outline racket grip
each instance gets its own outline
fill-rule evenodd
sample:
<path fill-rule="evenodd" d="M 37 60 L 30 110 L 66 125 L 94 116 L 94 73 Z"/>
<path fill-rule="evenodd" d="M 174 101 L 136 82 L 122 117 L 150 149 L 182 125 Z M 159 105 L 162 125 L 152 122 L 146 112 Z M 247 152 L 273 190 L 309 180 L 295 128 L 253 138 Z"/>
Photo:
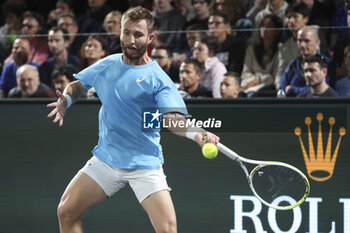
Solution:
<path fill-rule="evenodd" d="M 238 155 L 233 151 L 224 145 L 219 142 L 218 141 L 217 145 L 219 149 L 220 153 L 221 152 L 230 158 L 234 160 L 237 160 L 239 157 L 239 155 Z"/>

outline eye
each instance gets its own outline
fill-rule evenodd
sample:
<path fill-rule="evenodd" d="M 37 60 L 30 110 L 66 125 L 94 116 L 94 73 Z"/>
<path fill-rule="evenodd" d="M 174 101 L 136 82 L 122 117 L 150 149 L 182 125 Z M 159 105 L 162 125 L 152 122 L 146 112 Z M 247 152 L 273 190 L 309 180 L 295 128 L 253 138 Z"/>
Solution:
<path fill-rule="evenodd" d="M 142 37 L 144 35 L 141 33 L 135 33 L 135 37 L 138 38 Z"/>

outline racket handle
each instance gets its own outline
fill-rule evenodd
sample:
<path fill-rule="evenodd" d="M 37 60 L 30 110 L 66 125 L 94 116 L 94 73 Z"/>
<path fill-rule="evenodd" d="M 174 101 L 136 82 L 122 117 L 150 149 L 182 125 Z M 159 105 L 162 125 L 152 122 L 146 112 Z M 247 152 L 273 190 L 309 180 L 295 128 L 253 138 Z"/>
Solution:
<path fill-rule="evenodd" d="M 217 145 L 219 149 L 220 153 L 221 152 L 230 158 L 234 160 L 237 160 L 239 157 L 239 155 L 224 145 L 219 142 L 218 141 Z"/>

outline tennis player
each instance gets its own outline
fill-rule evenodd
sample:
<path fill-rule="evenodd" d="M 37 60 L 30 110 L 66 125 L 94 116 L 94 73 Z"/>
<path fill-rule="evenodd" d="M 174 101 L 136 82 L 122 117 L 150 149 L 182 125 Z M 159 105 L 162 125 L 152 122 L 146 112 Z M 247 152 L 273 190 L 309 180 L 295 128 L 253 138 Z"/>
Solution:
<path fill-rule="evenodd" d="M 62 126 L 65 114 L 70 105 L 76 101 L 87 90 L 94 87 L 102 103 L 101 109 L 99 113 L 99 138 L 98 145 L 92 150 L 93 156 L 72 180 L 64 192 L 58 207 L 58 216 L 61 233 L 79 233 L 84 231 L 80 218 L 87 209 L 111 196 L 123 187 L 129 183 L 139 201 L 149 216 L 154 228 L 157 233 L 173 233 L 177 231 L 176 215 L 165 176 L 162 169 L 163 157 L 159 131 L 142 131 L 142 108 L 158 108 L 163 116 L 177 122 L 186 120 L 183 116 L 187 114 L 186 107 L 175 86 L 171 80 L 155 61 L 147 55 L 147 48 L 154 37 L 152 30 L 154 19 L 149 11 L 141 7 L 136 7 L 129 10 L 122 15 L 121 42 L 123 54 L 115 54 L 105 58 L 75 75 L 78 80 L 70 83 L 61 94 L 57 90 L 58 100 L 47 105 L 54 108 L 47 117 L 55 117 L 53 122 Z M 215 135 L 199 128 L 187 128 L 174 127 L 169 129 L 177 135 L 188 137 L 202 146 L 202 138 L 207 135 L 207 142 L 217 143 L 220 139 Z"/>

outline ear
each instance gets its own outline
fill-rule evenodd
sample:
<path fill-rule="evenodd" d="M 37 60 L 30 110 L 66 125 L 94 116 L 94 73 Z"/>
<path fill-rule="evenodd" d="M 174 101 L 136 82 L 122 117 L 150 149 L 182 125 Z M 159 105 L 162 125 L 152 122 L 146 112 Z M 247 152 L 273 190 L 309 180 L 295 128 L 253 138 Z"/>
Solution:
<path fill-rule="evenodd" d="M 202 73 L 200 72 L 196 73 L 197 77 L 196 76 L 197 81 L 199 81 L 201 77 Z"/>
<path fill-rule="evenodd" d="M 325 76 L 326 78 L 328 71 L 328 69 L 326 68 L 322 68 L 322 72 Z"/>
<path fill-rule="evenodd" d="M 151 43 L 153 40 L 155 36 L 154 33 L 151 33 L 148 38 L 148 45 L 151 44 Z"/>
<path fill-rule="evenodd" d="M 70 44 L 70 42 L 71 41 L 67 40 L 65 42 L 65 47 L 68 48 L 69 48 Z"/>
<path fill-rule="evenodd" d="M 237 86 L 236 91 L 235 89 L 235 94 L 237 97 L 240 91 L 240 86 Z"/>
<path fill-rule="evenodd" d="M 320 40 L 317 36 L 316 41 L 317 47 L 321 46 L 320 45 Z"/>

